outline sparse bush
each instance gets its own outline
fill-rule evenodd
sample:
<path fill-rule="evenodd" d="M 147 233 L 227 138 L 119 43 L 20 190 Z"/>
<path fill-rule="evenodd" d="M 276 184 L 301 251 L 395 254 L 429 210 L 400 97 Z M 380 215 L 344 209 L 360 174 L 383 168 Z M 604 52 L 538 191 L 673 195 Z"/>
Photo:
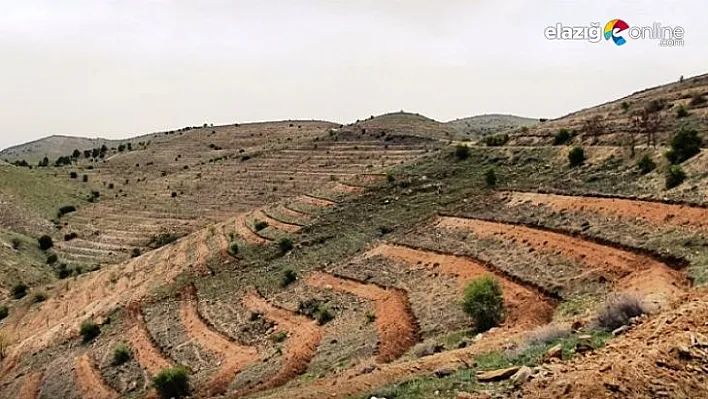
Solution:
<path fill-rule="evenodd" d="M 649 155 L 645 155 L 639 159 L 637 163 L 637 166 L 641 174 L 647 174 L 651 172 L 655 169 L 657 165 L 656 164 Z"/>
<path fill-rule="evenodd" d="M 56 254 L 52 253 L 47 256 L 46 263 L 49 264 L 53 264 L 57 262 L 58 258 L 58 257 Z"/>
<path fill-rule="evenodd" d="M 334 315 L 330 309 L 325 305 L 320 305 L 317 310 L 315 314 L 316 320 L 319 325 L 323 325 L 334 319 Z"/>
<path fill-rule="evenodd" d="M 0 306 L 0 320 L 4 319 L 5 318 L 9 315 L 9 309 L 7 306 L 3 305 L 4 306 Z"/>
<path fill-rule="evenodd" d="M 490 168 L 485 171 L 485 172 L 484 176 L 486 185 L 489 187 L 493 187 L 496 186 L 497 181 L 497 177 L 494 168 Z"/>
<path fill-rule="evenodd" d="M 679 118 L 684 118 L 688 116 L 689 114 L 688 110 L 683 106 L 681 106 L 677 109 L 676 113 L 676 117 Z"/>
<path fill-rule="evenodd" d="M 109 189 L 114 189 L 114 183 L 109 183 L 108 186 Z"/>
<path fill-rule="evenodd" d="M 476 329 L 481 332 L 497 326 L 502 322 L 504 315 L 504 310 L 503 295 L 501 287 L 497 281 L 492 276 L 487 276 L 474 280 L 465 288 L 464 295 L 463 308 L 474 320 Z"/>
<path fill-rule="evenodd" d="M 553 146 L 554 145 L 563 145 L 568 143 L 568 141 L 573 137 L 568 129 L 563 128 L 558 131 L 554 136 Z"/>
<path fill-rule="evenodd" d="M 286 287 L 297 280 L 297 273 L 292 269 L 288 268 L 283 271 L 280 283 L 281 287 Z"/>
<path fill-rule="evenodd" d="M 58 279 L 64 279 L 70 276 L 71 276 L 72 272 L 67 266 L 64 262 L 57 267 L 55 272 Z"/>
<path fill-rule="evenodd" d="M 291 239 L 287 238 L 283 237 L 285 238 L 281 238 L 278 242 L 278 247 L 281 253 L 286 253 L 293 249 L 293 244 Z"/>
<path fill-rule="evenodd" d="M 671 164 L 679 164 L 689 159 L 700 152 L 702 143 L 702 139 L 698 134 L 698 132 L 694 129 L 684 127 L 677 132 L 677 134 L 673 136 L 670 142 L 670 150 L 666 153 L 666 157 Z"/>
<path fill-rule="evenodd" d="M 84 182 L 88 182 L 88 175 L 84 174 L 82 177 L 82 181 Z"/>
<path fill-rule="evenodd" d="M 508 134 L 500 134 L 498 135 L 494 135 L 485 137 L 483 140 L 484 144 L 491 147 L 502 146 L 503 146 L 508 142 L 510 138 Z"/>
<path fill-rule="evenodd" d="M 71 172 L 70 173 L 70 178 L 72 179 L 76 179 L 78 177 L 77 172 L 73 171 Z"/>
<path fill-rule="evenodd" d="M 47 295 L 45 293 L 41 292 L 40 292 L 38 293 L 37 293 L 33 296 L 32 301 L 34 303 L 38 303 L 43 302 L 47 299 Z"/>
<path fill-rule="evenodd" d="M 171 198 L 175 198 L 177 195 L 177 193 L 173 191 L 172 193 L 171 191 Z"/>
<path fill-rule="evenodd" d="M 278 331 L 278 332 L 271 336 L 271 338 L 272 342 L 276 343 L 280 343 L 285 341 L 287 338 L 288 337 L 286 332 L 282 331 Z"/>
<path fill-rule="evenodd" d="M 393 228 L 389 226 L 379 226 L 378 228 L 380 235 L 384 235 L 389 234 L 392 232 L 393 232 Z"/>
<path fill-rule="evenodd" d="M 620 294 L 609 298 L 598 312 L 597 317 L 597 323 L 599 327 L 608 331 L 612 331 L 620 327 L 629 323 L 630 319 L 647 313 L 647 309 L 641 299 L 634 295 L 630 294 Z"/>
<path fill-rule="evenodd" d="M 160 234 L 152 237 L 148 244 L 148 246 L 154 249 L 170 244 L 180 238 L 178 235 L 170 233 L 160 233 Z"/>
<path fill-rule="evenodd" d="M 570 167 L 574 167 L 579 166 L 583 164 L 585 160 L 585 156 L 584 151 L 582 147 L 576 146 L 569 151 L 568 156 L 569 163 Z"/>
<path fill-rule="evenodd" d="M 689 105 L 695 107 L 695 106 L 699 106 L 705 104 L 708 100 L 701 94 L 695 94 L 691 99 L 689 103 Z"/>
<path fill-rule="evenodd" d="M 629 103 L 625 101 L 626 102 L 622 102 L 621 106 L 623 111 L 624 112 L 626 113 L 629 109 L 630 108 L 630 104 Z"/>
<path fill-rule="evenodd" d="M 177 366 L 163 370 L 153 377 L 153 384 L 162 399 L 167 399 L 174 398 L 176 399 L 188 396 L 190 391 L 187 370 L 181 366 Z"/>
<path fill-rule="evenodd" d="M 42 235 L 38 240 L 39 248 L 42 250 L 47 250 L 53 247 L 53 241 L 51 237 L 47 235 Z"/>
<path fill-rule="evenodd" d="M 81 324 L 80 329 L 80 334 L 84 342 L 88 342 L 92 340 L 97 337 L 100 333 L 100 327 L 96 323 L 91 320 L 86 320 Z"/>
<path fill-rule="evenodd" d="M 254 224 L 254 227 L 256 231 L 259 231 L 263 230 L 268 227 L 268 223 L 265 221 L 256 220 Z"/>
<path fill-rule="evenodd" d="M 232 255 L 237 255 L 239 251 L 239 248 L 238 243 L 234 242 L 233 241 L 230 245 L 229 250 Z"/>
<path fill-rule="evenodd" d="M 14 299 L 20 299 L 26 296 L 28 287 L 23 283 L 20 283 L 14 286 L 13 285 L 11 292 Z"/>
<path fill-rule="evenodd" d="M 468 158 L 469 158 L 470 152 L 469 147 L 465 145 L 461 144 L 458 144 L 455 149 L 455 155 L 458 160 L 464 160 Z"/>
<path fill-rule="evenodd" d="M 665 176 L 665 185 L 666 189 L 671 189 L 678 186 L 684 182 L 686 175 L 682 168 L 678 165 L 671 165 L 667 170 Z"/>
<path fill-rule="evenodd" d="M 59 207 L 58 216 L 60 217 L 65 215 L 69 213 L 75 212 L 76 210 L 75 206 L 71 205 L 67 205 L 60 208 Z"/>
<path fill-rule="evenodd" d="M 112 365 L 117 366 L 123 364 L 130 360 L 132 356 L 131 350 L 129 346 L 124 344 L 120 344 L 122 345 L 117 346 L 113 352 Z"/>
<path fill-rule="evenodd" d="M 133 257 L 133 258 L 141 256 L 141 252 L 140 248 L 133 248 L 131 252 L 131 257 Z"/>
<path fill-rule="evenodd" d="M 375 313 L 371 312 L 367 312 L 365 315 L 366 319 L 368 323 L 372 323 L 376 320 L 376 316 Z"/>
<path fill-rule="evenodd" d="M 64 237 L 64 241 L 70 241 L 78 237 L 78 234 L 75 232 L 70 232 L 72 233 L 65 234 Z"/>
<path fill-rule="evenodd" d="M 392 183 L 395 181 L 395 177 L 392 174 L 388 173 L 386 175 L 387 182 Z"/>
<path fill-rule="evenodd" d="M 11 245 L 14 250 L 19 250 L 21 246 L 22 242 L 19 238 L 15 237 L 11 239 Z"/>

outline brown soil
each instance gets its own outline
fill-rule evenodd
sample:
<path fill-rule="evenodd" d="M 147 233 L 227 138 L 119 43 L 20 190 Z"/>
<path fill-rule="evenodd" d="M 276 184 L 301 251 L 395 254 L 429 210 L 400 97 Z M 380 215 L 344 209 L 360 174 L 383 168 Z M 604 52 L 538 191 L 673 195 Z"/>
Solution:
<path fill-rule="evenodd" d="M 342 183 L 336 183 L 333 188 L 335 192 L 346 193 L 356 193 L 364 191 L 364 188 L 359 186 L 355 186 L 349 185 Z"/>
<path fill-rule="evenodd" d="M 39 396 L 43 374 L 42 372 L 35 372 L 30 374 L 29 374 L 22 379 L 22 383 L 18 398 L 19 399 L 35 399 L 39 397 Z"/>
<path fill-rule="evenodd" d="M 235 374 L 247 365 L 256 361 L 258 357 L 256 348 L 237 344 L 220 333 L 215 331 L 207 324 L 202 319 L 198 312 L 197 305 L 198 300 L 195 288 L 191 285 L 184 288 L 181 293 L 182 299 L 180 305 L 180 319 L 188 335 L 206 349 L 223 357 L 220 369 L 204 387 L 207 393 L 211 396 L 224 393 L 235 376 Z"/>
<path fill-rule="evenodd" d="M 267 240 L 254 233 L 246 224 L 246 214 L 240 214 L 235 218 L 234 225 L 236 233 L 239 237 L 248 243 L 253 244 L 263 244 L 267 242 Z"/>
<path fill-rule="evenodd" d="M 546 194 L 519 192 L 510 192 L 510 202 L 515 203 L 529 202 L 535 205 L 543 205 L 548 206 L 557 211 L 587 211 L 630 220 L 640 219 L 651 224 L 681 226 L 704 230 L 708 230 L 708 208 L 703 208 L 636 200 L 590 197 L 571 196 L 551 194 Z"/>
<path fill-rule="evenodd" d="M 595 353 L 582 357 L 577 357 L 568 363 L 549 365 L 550 375 L 535 379 L 523 389 L 523 397 L 543 399 L 552 398 L 597 398 L 601 397 L 624 398 L 708 398 L 708 386 L 705 379 L 705 364 L 708 360 L 705 338 L 708 334 L 708 291 L 702 289 L 676 300 L 666 312 L 659 314 L 641 324 Z M 681 346 L 693 354 L 679 356 Z M 702 334 L 697 343 L 691 340 L 697 334 Z"/>
<path fill-rule="evenodd" d="M 78 387 L 82 394 L 84 399 L 107 399 L 118 398 L 119 394 L 106 384 L 101 376 L 89 354 L 84 354 L 76 360 L 75 366 L 76 380 Z"/>
<path fill-rule="evenodd" d="M 312 205 L 320 207 L 325 207 L 330 206 L 336 204 L 332 201 L 320 198 L 313 197 L 308 195 L 303 195 L 298 198 L 299 201 Z"/>
<path fill-rule="evenodd" d="M 649 257 L 596 243 L 576 237 L 523 226 L 472 219 L 449 217 L 440 217 L 436 223 L 436 227 L 469 231 L 479 237 L 488 237 L 504 239 L 525 245 L 540 251 L 558 252 L 576 262 L 591 267 L 591 269 L 573 278 L 579 279 L 591 274 L 603 276 L 605 280 L 615 285 L 614 290 L 634 291 L 649 296 L 651 300 L 661 303 L 681 292 L 685 280 L 680 272 L 674 271 L 664 264 Z M 643 277 L 649 272 L 650 280 Z"/>
<path fill-rule="evenodd" d="M 315 287 L 338 290 L 374 301 L 376 317 L 375 323 L 378 335 L 377 352 L 376 360 L 385 363 L 393 361 L 408 351 L 418 340 L 418 328 L 416 320 L 412 312 L 405 292 L 397 289 L 386 289 L 370 284 L 363 284 L 355 281 L 340 278 L 324 273 L 312 273 L 307 280 L 307 284 Z"/>
<path fill-rule="evenodd" d="M 460 256 L 447 255 L 395 245 L 382 244 L 367 252 L 366 257 L 381 256 L 402 262 L 409 265 L 421 265 L 427 268 L 434 268 L 444 273 L 458 276 L 458 288 L 461 294 L 466 284 L 477 278 L 488 275 L 496 275 L 481 264 Z M 552 318 L 555 307 L 553 301 L 547 299 L 528 288 L 497 275 L 503 290 L 505 306 L 505 325 L 516 328 L 535 326 L 549 322 Z"/>
<path fill-rule="evenodd" d="M 300 227 L 296 225 L 292 224 L 285 223 L 275 219 L 265 214 L 262 209 L 257 210 L 259 211 L 254 212 L 255 219 L 267 222 L 269 226 L 272 226 L 277 229 L 285 232 L 292 233 L 299 231 Z"/>
<path fill-rule="evenodd" d="M 312 217 L 311 216 L 305 213 L 299 212 L 283 205 L 278 208 L 278 211 L 282 213 L 284 216 L 288 216 L 294 218 L 306 219 L 310 219 Z"/>
<path fill-rule="evenodd" d="M 244 306 L 251 311 L 263 314 L 265 318 L 270 320 L 277 324 L 279 328 L 287 332 L 288 336 L 285 346 L 285 350 L 283 365 L 278 374 L 256 386 L 234 396 L 239 397 L 255 392 L 280 386 L 295 377 L 307 371 L 308 367 L 321 340 L 322 334 L 320 327 L 311 319 L 274 306 L 269 303 L 258 294 L 253 292 L 245 295 L 243 299 Z"/>
<path fill-rule="evenodd" d="M 128 308 L 128 316 L 133 325 L 128 331 L 129 339 L 137 361 L 150 374 L 154 375 L 162 370 L 173 366 L 173 362 L 162 353 L 147 329 L 145 323 L 144 318 L 138 303 L 133 303 Z"/>

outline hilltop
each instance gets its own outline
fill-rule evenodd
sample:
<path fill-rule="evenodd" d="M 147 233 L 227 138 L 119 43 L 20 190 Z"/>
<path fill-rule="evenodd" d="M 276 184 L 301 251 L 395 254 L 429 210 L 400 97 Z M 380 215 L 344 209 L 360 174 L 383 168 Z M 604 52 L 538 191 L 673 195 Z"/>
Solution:
<path fill-rule="evenodd" d="M 521 117 L 513 115 L 495 114 L 487 114 L 457 119 L 446 123 L 458 130 L 468 138 L 476 140 L 492 135 L 517 130 L 524 127 L 529 128 L 534 126 L 539 123 L 538 119 Z"/>

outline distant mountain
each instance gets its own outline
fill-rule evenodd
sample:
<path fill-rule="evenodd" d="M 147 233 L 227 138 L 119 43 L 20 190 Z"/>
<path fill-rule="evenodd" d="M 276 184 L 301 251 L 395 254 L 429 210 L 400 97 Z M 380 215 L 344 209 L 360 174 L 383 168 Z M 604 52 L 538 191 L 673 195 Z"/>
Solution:
<path fill-rule="evenodd" d="M 356 124 L 368 130 L 385 132 L 443 140 L 459 139 L 462 138 L 458 130 L 446 124 L 432 119 L 419 114 L 400 111 L 372 117 L 363 121 L 358 121 Z"/>
<path fill-rule="evenodd" d="M 513 115 L 497 114 L 487 114 L 458 119 L 448 122 L 447 125 L 454 128 L 467 138 L 476 139 L 491 135 L 524 127 L 532 127 L 539 123 L 539 119 L 521 117 Z"/>

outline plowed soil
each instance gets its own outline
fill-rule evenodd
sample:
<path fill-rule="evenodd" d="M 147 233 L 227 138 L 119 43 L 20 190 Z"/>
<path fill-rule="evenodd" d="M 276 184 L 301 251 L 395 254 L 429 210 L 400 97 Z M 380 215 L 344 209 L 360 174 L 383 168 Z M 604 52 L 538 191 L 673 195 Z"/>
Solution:
<path fill-rule="evenodd" d="M 251 311 L 263 314 L 265 318 L 274 322 L 283 330 L 287 332 L 288 336 L 285 346 L 285 350 L 283 365 L 277 375 L 253 388 L 238 394 L 234 397 L 239 397 L 251 393 L 280 386 L 295 377 L 307 371 L 308 367 L 321 340 L 322 334 L 320 327 L 311 319 L 274 306 L 269 303 L 258 294 L 253 292 L 245 295 L 243 299 L 244 306 Z"/>
<path fill-rule="evenodd" d="M 84 354 L 77 359 L 75 365 L 76 382 L 80 391 L 84 399 L 107 399 L 118 398 L 119 394 L 106 384 L 95 365 L 89 354 Z"/>
<path fill-rule="evenodd" d="M 193 286 L 187 286 L 181 291 L 182 300 L 180 304 L 180 319 L 189 336 L 206 349 L 223 357 L 220 369 L 207 384 L 204 388 L 209 395 L 221 394 L 225 392 L 237 372 L 247 365 L 256 361 L 258 357 L 257 348 L 239 345 L 213 329 L 204 322 L 198 312 L 196 292 Z"/>
<path fill-rule="evenodd" d="M 446 274 L 456 275 L 458 279 L 458 286 L 461 294 L 467 283 L 483 276 L 496 275 L 481 264 L 463 257 L 439 254 L 434 252 L 419 250 L 397 245 L 382 244 L 367 252 L 365 256 L 369 257 L 376 256 L 381 256 L 401 262 L 411 266 L 420 265 L 427 268 L 436 269 Z M 527 327 L 547 323 L 552 319 L 555 306 L 553 302 L 528 288 L 507 279 L 502 276 L 495 276 L 502 286 L 505 305 L 505 324 L 509 327 Z"/>
<path fill-rule="evenodd" d="M 300 226 L 295 225 L 282 222 L 271 217 L 265 214 L 262 209 L 254 212 L 254 219 L 267 222 L 269 226 L 272 226 L 277 229 L 286 232 L 292 233 L 296 232 L 300 230 Z"/>
<path fill-rule="evenodd" d="M 663 302 L 680 292 L 685 284 L 682 274 L 671 269 L 666 265 L 647 256 L 603 245 L 576 237 L 523 226 L 472 219 L 449 217 L 440 217 L 436 224 L 437 227 L 469 231 L 481 238 L 489 237 L 509 240 L 521 245 L 526 245 L 540 251 L 558 252 L 577 263 L 589 266 L 591 269 L 575 277 L 580 278 L 591 273 L 602 276 L 613 285 L 615 290 L 624 291 L 635 291 L 648 296 L 658 302 Z M 647 272 L 650 277 L 646 279 Z"/>
<path fill-rule="evenodd" d="M 130 321 L 134 325 L 128 330 L 129 339 L 137 361 L 149 373 L 153 375 L 166 368 L 173 367 L 173 362 L 162 353 L 156 344 L 146 327 L 143 315 L 138 304 L 131 304 L 128 308 L 128 313 Z"/>
<path fill-rule="evenodd" d="M 34 372 L 24 377 L 22 381 L 22 385 L 19 394 L 18 399 L 37 399 L 39 396 L 43 374 L 42 372 Z"/>
<path fill-rule="evenodd" d="M 416 320 L 412 312 L 406 295 L 404 291 L 395 289 L 385 289 L 375 285 L 358 283 L 352 280 L 339 278 L 325 273 L 312 273 L 307 280 L 307 284 L 320 288 L 332 289 L 355 295 L 373 301 L 376 315 L 375 323 L 378 335 L 377 352 L 376 360 L 385 363 L 393 361 L 408 351 L 418 340 L 418 328 Z"/>
<path fill-rule="evenodd" d="M 683 205 L 665 204 L 661 203 L 635 200 L 561 195 L 519 192 L 509 192 L 511 204 L 529 202 L 535 205 L 543 205 L 548 206 L 557 211 L 587 211 L 629 220 L 640 219 L 650 224 L 680 226 L 703 230 L 708 230 L 708 209 Z"/>

